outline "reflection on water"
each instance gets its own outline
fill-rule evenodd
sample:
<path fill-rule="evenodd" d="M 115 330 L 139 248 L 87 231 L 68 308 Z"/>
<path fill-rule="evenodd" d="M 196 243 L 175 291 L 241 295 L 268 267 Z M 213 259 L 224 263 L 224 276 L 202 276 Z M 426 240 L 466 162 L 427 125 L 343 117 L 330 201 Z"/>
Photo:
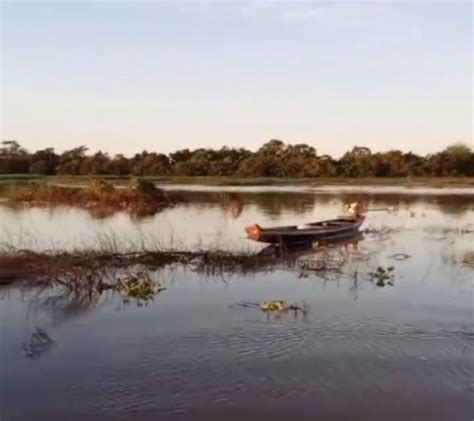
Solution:
<path fill-rule="evenodd" d="M 473 246 L 473 197 L 427 196 L 398 197 L 364 194 L 362 198 L 372 207 L 397 206 L 395 213 L 369 213 L 362 238 L 340 244 L 323 245 L 316 251 L 300 250 L 284 255 L 270 254 L 272 263 L 253 273 L 208 275 L 173 265 L 149 273 L 166 290 L 147 305 L 124 304 L 124 295 L 110 290 L 97 294 L 70 293 L 59 286 L 48 289 L 13 287 L 0 289 L 0 418 L 7 420 L 117 419 L 162 420 L 285 420 L 289 419 L 360 420 L 421 420 L 472 419 L 474 328 L 472 316 L 472 268 L 461 263 Z M 16 239 L 27 232 L 39 234 L 33 244 L 38 248 L 52 244 L 66 245 L 71 248 L 94 243 L 97 236 L 116 232 L 131 244 L 143 235 L 148 240 L 173 227 L 173 241 L 204 242 L 238 248 L 252 245 L 243 238 L 243 226 L 254 221 L 266 225 L 324 219 L 342 211 L 347 195 L 295 193 L 249 193 L 189 192 L 175 191 L 186 202 L 153 218 L 137 221 L 120 214 L 100 221 L 73 209 L 15 211 L 1 208 L 2 233 Z M 240 308 L 234 303 L 284 299 L 291 303 L 304 303 L 310 309 L 305 317 L 270 317 L 258 308 Z M 36 359 L 23 358 L 22 344 L 28 344 L 38 327 L 55 343 Z M 390 273 L 381 287 L 377 274 Z"/>
<path fill-rule="evenodd" d="M 441 195 L 389 194 L 374 194 L 360 193 L 356 194 L 310 193 L 303 191 L 290 192 L 286 189 L 267 192 L 261 189 L 255 192 L 184 191 L 172 189 L 168 192 L 177 205 L 151 217 L 136 219 L 124 213 L 98 218 L 80 209 L 61 207 L 45 209 L 35 208 L 16 210 L 0 205 L 0 242 L 12 244 L 19 247 L 39 249 L 97 247 L 105 245 L 125 249 L 136 247 L 216 247 L 226 249 L 247 249 L 256 250 L 259 246 L 245 240 L 244 226 L 252 224 L 272 225 L 302 223 L 331 218 L 344 212 L 344 205 L 357 200 L 370 208 L 394 207 L 395 213 L 371 213 L 364 227 L 380 227 L 384 225 L 394 228 L 445 227 L 470 225 L 473 230 L 474 195 L 446 194 Z"/>

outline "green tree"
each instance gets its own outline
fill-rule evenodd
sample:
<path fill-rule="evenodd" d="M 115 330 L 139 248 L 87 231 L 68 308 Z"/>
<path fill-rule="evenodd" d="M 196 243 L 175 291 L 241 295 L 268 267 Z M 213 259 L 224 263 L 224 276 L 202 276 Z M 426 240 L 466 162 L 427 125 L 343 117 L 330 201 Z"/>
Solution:
<path fill-rule="evenodd" d="M 86 146 L 81 146 L 69 150 L 60 155 L 59 159 L 59 163 L 56 169 L 56 173 L 60 175 L 81 175 L 81 166 L 83 162 L 86 158 L 86 153 L 88 149 Z"/>
<path fill-rule="evenodd" d="M 59 156 L 55 152 L 53 148 L 48 148 L 39 150 L 31 155 L 30 164 L 30 172 L 34 174 L 47 175 L 54 175 L 56 171 L 56 167 L 59 163 Z"/>

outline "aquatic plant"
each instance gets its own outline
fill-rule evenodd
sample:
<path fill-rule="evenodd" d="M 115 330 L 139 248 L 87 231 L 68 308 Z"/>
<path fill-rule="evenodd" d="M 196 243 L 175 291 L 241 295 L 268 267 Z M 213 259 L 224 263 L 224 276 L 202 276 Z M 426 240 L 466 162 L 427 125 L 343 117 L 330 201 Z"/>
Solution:
<path fill-rule="evenodd" d="M 0 254 L 0 284 L 5 284 L 22 281 L 40 285 L 56 283 L 74 288 L 89 288 L 98 290 L 112 289 L 117 281 L 105 279 L 108 270 L 114 269 L 137 268 L 136 273 L 143 269 L 158 269 L 174 264 L 178 264 L 187 266 L 198 272 L 210 275 L 221 275 L 225 273 L 244 273 L 258 269 L 264 260 L 261 256 L 240 252 L 227 252 L 220 250 L 199 250 L 195 251 L 181 250 L 148 250 L 124 252 L 116 252 L 113 244 L 108 244 L 104 242 L 101 250 L 85 250 L 73 252 L 58 251 L 44 252 L 40 253 L 28 250 L 18 250 L 10 249 Z"/>
<path fill-rule="evenodd" d="M 263 301 L 260 305 L 260 309 L 263 311 L 280 311 L 278 312 L 286 311 L 288 310 L 290 306 L 288 302 L 284 300 L 273 300 L 269 301 Z"/>
<path fill-rule="evenodd" d="M 285 313 L 292 312 L 296 315 L 299 313 L 303 314 L 304 316 L 308 314 L 309 308 L 304 302 L 301 306 L 297 303 L 290 304 L 287 300 L 266 300 L 268 301 L 256 302 L 240 301 L 228 307 L 232 308 L 236 306 L 244 308 L 259 308 L 262 312 L 267 313 L 274 313 L 280 315 Z"/>
<path fill-rule="evenodd" d="M 264 312 L 273 312 L 277 314 L 281 314 L 285 313 L 292 312 L 296 315 L 301 312 L 303 316 L 306 316 L 309 310 L 308 305 L 304 304 L 301 306 L 296 303 L 291 304 L 285 300 L 271 300 L 269 301 L 264 301 L 260 303 L 260 309 Z"/>
<path fill-rule="evenodd" d="M 39 203 L 64 204 L 73 204 L 85 200 L 83 189 L 77 187 L 63 186 L 45 183 L 30 183 L 15 191 L 12 197 L 12 202 Z"/>
<path fill-rule="evenodd" d="M 376 285 L 380 287 L 387 285 L 393 286 L 395 277 L 394 272 L 394 267 L 392 266 L 385 268 L 378 266 L 374 272 L 369 272 L 370 281 L 375 282 Z"/>
<path fill-rule="evenodd" d="M 93 179 L 89 184 L 88 191 L 91 196 L 95 196 L 98 200 L 105 195 L 112 195 L 116 194 L 116 189 L 112 183 L 102 179 Z"/>
<path fill-rule="evenodd" d="M 153 182 L 145 180 L 141 178 L 137 177 L 132 177 L 129 184 L 130 189 L 142 194 L 147 194 L 149 195 L 154 194 L 159 190 Z"/>
<path fill-rule="evenodd" d="M 161 286 L 161 284 L 152 280 L 148 273 L 139 273 L 135 275 L 130 275 L 121 281 L 120 279 L 116 288 L 124 297 L 124 303 L 128 303 L 130 298 L 136 300 L 137 305 L 141 305 L 143 302 L 148 303 L 149 301 L 154 299 L 155 295 L 166 289 Z"/>
<path fill-rule="evenodd" d="M 128 188 L 115 188 L 113 184 L 107 181 L 99 179 L 93 179 L 86 188 L 42 183 L 31 183 L 15 192 L 11 199 L 11 204 L 23 204 L 48 206 L 61 205 L 79 206 L 96 213 L 106 215 L 118 211 L 127 211 L 136 215 L 152 215 L 166 207 L 171 205 L 171 202 L 163 190 L 159 189 L 152 183 L 138 179 L 132 179 Z"/>

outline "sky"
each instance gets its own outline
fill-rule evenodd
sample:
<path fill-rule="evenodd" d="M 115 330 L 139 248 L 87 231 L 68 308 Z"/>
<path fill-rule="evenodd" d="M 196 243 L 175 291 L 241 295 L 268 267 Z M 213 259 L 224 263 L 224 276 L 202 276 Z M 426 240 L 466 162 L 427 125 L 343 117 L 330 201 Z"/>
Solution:
<path fill-rule="evenodd" d="M 355 145 L 363 145 L 375 150 L 399 149 L 424 154 L 437 151 L 454 142 L 472 143 L 473 7 L 471 2 L 382 1 L 360 2 L 233 1 L 207 2 L 110 1 L 92 2 L 61 1 L 51 2 L 2 0 L 1 8 L 1 139 L 16 139 L 30 151 L 49 146 L 61 151 L 85 144 L 91 149 L 130 155 L 145 149 L 167 153 L 181 148 L 220 147 L 243 147 L 254 150 L 270 139 L 280 139 L 289 143 L 308 143 L 320 153 L 338 156 Z"/>

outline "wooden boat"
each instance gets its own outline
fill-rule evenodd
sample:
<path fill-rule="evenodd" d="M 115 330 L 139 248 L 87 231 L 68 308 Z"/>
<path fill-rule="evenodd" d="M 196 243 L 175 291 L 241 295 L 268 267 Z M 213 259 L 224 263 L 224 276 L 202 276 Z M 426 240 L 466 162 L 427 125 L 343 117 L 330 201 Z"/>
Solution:
<path fill-rule="evenodd" d="M 259 242 L 285 244 L 306 244 L 321 240 L 325 240 L 352 235 L 356 233 L 366 218 L 362 215 L 357 216 L 341 217 L 336 219 L 306 224 L 302 226 L 284 226 L 269 228 L 263 228 L 256 224 L 246 227 L 245 229 L 249 238 Z"/>

